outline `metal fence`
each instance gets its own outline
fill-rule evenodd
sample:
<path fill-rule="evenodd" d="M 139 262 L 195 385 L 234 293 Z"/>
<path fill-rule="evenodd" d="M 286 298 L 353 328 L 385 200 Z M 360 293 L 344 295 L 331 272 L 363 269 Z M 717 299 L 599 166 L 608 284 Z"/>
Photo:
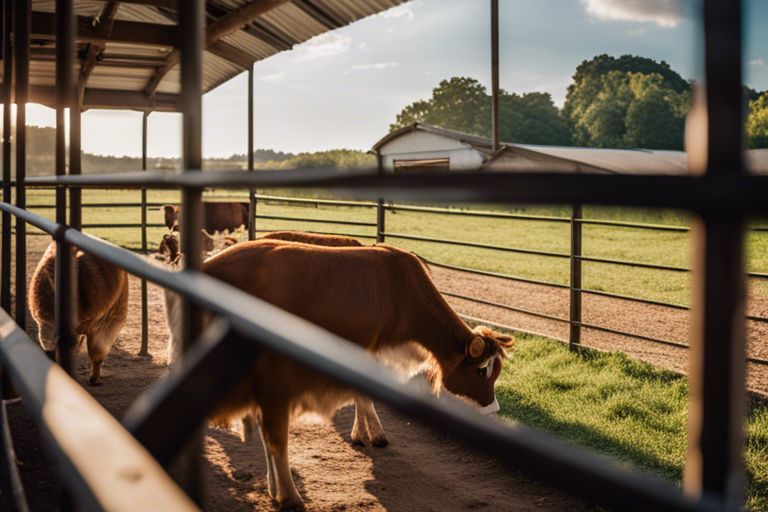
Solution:
<path fill-rule="evenodd" d="M 190 509 L 192 505 L 160 468 L 183 450 L 190 469 L 182 484 L 187 494 L 201 504 L 201 426 L 207 413 L 243 374 L 261 349 L 273 350 L 348 385 L 505 462 L 595 502 L 623 510 L 738 510 L 743 502 L 744 326 L 743 228 L 747 215 L 767 213 L 768 178 L 747 175 L 741 156 L 741 1 L 704 0 L 707 142 L 690 150 L 707 162 L 701 176 L 613 176 L 518 173 L 461 175 L 440 173 L 427 176 L 341 175 L 316 171 L 246 173 L 201 171 L 201 75 L 205 12 L 202 0 L 188 0 L 179 11 L 180 52 L 185 172 L 169 174 L 148 172 L 105 176 L 64 175 L 66 167 L 57 157 L 57 177 L 25 179 L 25 105 L 29 92 L 30 0 L 5 0 L 4 20 L 14 15 L 13 51 L 16 110 L 16 205 L 10 205 L 10 169 L 4 167 L 3 226 L 9 228 L 11 216 L 16 218 L 16 319 L 0 316 L 0 361 L 44 436 L 65 488 L 63 509 Z M 358 199 L 446 203 L 631 205 L 690 209 L 697 216 L 694 225 L 696 247 L 692 341 L 690 351 L 689 445 L 683 492 L 644 474 L 636 473 L 526 427 L 510 427 L 481 417 L 461 404 L 443 403 L 398 383 L 360 348 L 200 272 L 201 193 L 205 187 L 258 189 L 291 188 L 324 189 Z M 181 368 L 138 399 L 120 426 L 64 374 L 72 370 L 75 342 L 73 327 L 77 285 L 70 250 L 73 245 L 147 280 L 179 293 L 185 300 L 183 319 L 185 352 Z M 80 189 L 84 187 L 182 189 L 182 246 L 187 257 L 185 270 L 174 274 L 153 266 L 135 254 L 80 233 Z M 56 275 L 57 365 L 48 361 L 23 333 L 26 298 L 25 224 L 45 230 L 57 242 Z M 72 0 L 57 0 L 57 156 L 64 156 L 63 113 L 68 106 L 79 123 L 80 111 L 72 83 L 75 27 Z M 56 186 L 56 223 L 26 211 L 26 184 Z M 10 229 L 2 230 L 2 290 L 10 292 Z M 222 318 L 203 330 L 200 308 L 211 310 Z M 117 456 L 107 457 L 87 443 L 97 442 Z M 10 310 L 10 293 L 0 293 L 4 311 Z M 4 85 L 5 112 L 10 111 L 10 89 Z M 4 162 L 11 146 L 5 129 Z M 238 366 L 220 370 L 222 358 Z M 8 44 L 4 44 L 4 66 L 11 56 Z M 15 507 L 24 510 L 23 499 L 14 499 Z M 67 224 L 67 189 L 71 208 Z M 13 469 L 7 456 L 1 465 Z"/>

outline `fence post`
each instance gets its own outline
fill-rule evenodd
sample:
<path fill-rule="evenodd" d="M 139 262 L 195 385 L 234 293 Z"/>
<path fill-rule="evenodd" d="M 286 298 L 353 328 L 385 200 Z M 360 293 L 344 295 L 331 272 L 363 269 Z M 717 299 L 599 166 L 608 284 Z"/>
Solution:
<path fill-rule="evenodd" d="M 582 308 L 582 263 L 580 258 L 582 254 L 582 224 L 580 221 L 582 218 L 582 204 L 576 204 L 572 206 L 570 232 L 571 236 L 570 251 L 570 307 L 569 320 L 570 324 L 569 343 L 570 350 L 574 350 L 580 344 L 581 332 Z"/>
<path fill-rule="evenodd" d="M 31 0 L 16 0 L 14 4 L 14 45 L 16 116 L 16 207 L 26 209 L 26 191 L 25 187 L 26 173 L 26 106 L 29 96 L 29 83 L 31 50 L 30 45 L 31 23 Z M 16 246 L 15 321 L 23 330 L 26 326 L 26 224 L 23 220 L 16 218 Z"/>
<path fill-rule="evenodd" d="M 248 142 L 247 146 L 248 156 L 248 172 L 254 172 L 254 149 L 253 145 L 254 127 L 254 112 L 253 114 L 254 104 L 253 90 L 254 84 L 254 71 L 252 65 L 248 70 Z M 254 195 L 256 190 L 250 187 L 249 192 L 249 208 L 248 235 L 249 240 L 255 239 L 255 215 L 256 203 Z"/>
<path fill-rule="evenodd" d="M 377 202 L 376 212 L 377 216 L 376 235 L 376 243 L 385 243 L 385 231 L 386 233 L 385 218 L 386 210 L 383 198 L 379 198 Z M 381 154 L 377 150 L 376 154 L 377 162 L 377 170 L 379 175 L 384 175 L 384 168 Z"/>
<path fill-rule="evenodd" d="M 141 356 L 149 356 L 148 345 L 148 292 L 146 279 L 141 279 L 141 344 L 139 354 Z M 141 188 L 141 248 L 143 254 L 147 254 L 147 188 Z M 144 111 L 142 119 L 142 171 L 147 171 L 148 118 L 150 111 Z"/>
<path fill-rule="evenodd" d="M 3 165 L 3 183 L 2 188 L 3 202 L 10 204 L 12 199 L 11 194 L 11 119 L 12 75 L 13 53 L 11 49 L 12 41 L 11 34 L 12 30 L 13 2 L 9 0 L 5 0 L 4 5 L 3 30 L 3 80 L 2 89 L 4 106 L 3 117 L 2 157 Z M 0 307 L 10 313 L 11 305 L 11 241 L 12 220 L 10 213 L 2 212 L 2 276 L 0 286 Z"/>

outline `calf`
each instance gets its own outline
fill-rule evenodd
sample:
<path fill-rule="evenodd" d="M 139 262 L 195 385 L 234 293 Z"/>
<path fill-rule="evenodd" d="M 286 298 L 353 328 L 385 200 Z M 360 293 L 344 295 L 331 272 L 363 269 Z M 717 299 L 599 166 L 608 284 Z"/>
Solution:
<path fill-rule="evenodd" d="M 427 376 L 436 392 L 442 386 L 483 406 L 495 403 L 494 384 L 500 372 L 505 350 L 513 345 L 511 338 L 498 335 L 487 329 L 471 330 L 449 306 L 435 286 L 422 262 L 413 254 L 385 245 L 370 247 L 327 247 L 269 239 L 240 243 L 203 262 L 202 269 L 205 273 L 299 316 L 359 345 L 373 354 L 395 354 L 404 349 L 415 358 L 411 363 L 394 356 L 401 365 L 412 368 L 427 363 Z M 252 374 L 218 405 L 212 416 L 215 422 L 225 423 L 253 412 L 260 417 L 260 429 L 266 453 L 269 492 L 282 506 L 303 509 L 303 502 L 294 485 L 289 466 L 287 447 L 289 422 L 293 415 L 309 410 L 329 415 L 347 401 L 359 398 L 359 394 L 314 371 L 278 354 L 266 351 L 254 362 Z M 166 307 L 171 338 L 172 362 L 179 359 L 181 347 L 180 296 L 166 290 Z"/>
<path fill-rule="evenodd" d="M 126 272 L 103 260 L 82 251 L 73 249 L 73 253 L 78 275 L 78 301 L 76 309 L 75 332 L 80 343 L 86 338 L 88 352 L 92 365 L 89 383 L 94 386 L 101 384 L 101 366 L 123 326 L 127 317 L 129 284 Z M 46 352 L 55 350 L 54 314 L 55 294 L 55 268 L 56 244 L 51 243 L 40 260 L 31 279 L 28 302 L 29 310 L 39 329 L 39 343 Z"/>
<path fill-rule="evenodd" d="M 212 234 L 225 231 L 233 231 L 242 226 L 248 226 L 249 203 L 245 202 L 203 202 L 203 226 L 206 231 Z M 179 222 L 179 217 L 180 207 L 176 205 L 165 205 L 163 208 L 165 224 L 170 229 Z"/>
<path fill-rule="evenodd" d="M 169 262 L 175 261 L 181 252 L 181 248 L 180 234 L 176 223 L 172 228 L 170 233 L 164 235 L 159 245 L 158 250 L 159 255 L 164 259 Z M 205 257 L 214 249 L 214 239 L 206 230 L 201 230 L 201 240 L 202 256 Z"/>

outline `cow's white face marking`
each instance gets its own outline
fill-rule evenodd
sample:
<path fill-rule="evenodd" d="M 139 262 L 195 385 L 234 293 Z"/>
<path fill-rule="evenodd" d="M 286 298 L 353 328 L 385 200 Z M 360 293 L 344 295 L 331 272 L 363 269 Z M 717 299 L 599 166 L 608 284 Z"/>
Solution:
<path fill-rule="evenodd" d="M 500 410 L 500 406 L 497 399 L 494 394 L 494 399 L 492 403 L 486 406 L 482 407 L 477 407 L 479 412 L 484 415 L 491 415 L 496 413 Z"/>

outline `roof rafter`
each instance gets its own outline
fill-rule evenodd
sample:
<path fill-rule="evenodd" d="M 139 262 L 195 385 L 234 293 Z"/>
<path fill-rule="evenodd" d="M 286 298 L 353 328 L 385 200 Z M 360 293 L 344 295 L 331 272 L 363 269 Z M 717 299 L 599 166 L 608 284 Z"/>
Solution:
<path fill-rule="evenodd" d="M 205 49 L 207 49 L 228 34 L 249 23 L 259 16 L 287 2 L 289 0 L 255 0 L 207 25 Z M 144 92 L 150 97 L 155 94 L 160 83 L 167 74 L 180 60 L 180 52 L 176 48 L 166 59 L 164 65 L 160 67 L 149 81 Z"/>
<path fill-rule="evenodd" d="M 78 78 L 77 89 L 80 102 L 82 102 L 84 92 L 87 82 L 97 63 L 100 59 L 106 47 L 106 43 L 100 42 L 91 42 L 82 44 L 80 50 L 83 55 L 82 62 Z M 94 30 L 97 36 L 108 39 L 112 30 L 115 21 L 115 17 L 119 8 L 120 2 L 116 0 L 108 0 L 101 10 L 98 16 L 93 22 Z"/>
<path fill-rule="evenodd" d="M 177 9 L 178 4 L 177 0 L 122 0 L 122 3 L 141 5 L 157 7 L 163 7 L 171 9 Z M 108 0 L 102 0 L 105 1 L 110 1 Z"/>
<path fill-rule="evenodd" d="M 336 29 L 342 27 L 344 24 L 331 13 L 317 5 L 311 0 L 293 0 L 293 4 L 317 21 L 329 29 Z"/>
<path fill-rule="evenodd" d="M 108 42 L 133 44 L 149 46 L 158 46 L 173 47 L 176 43 L 176 27 L 171 25 L 165 25 L 141 22 L 114 20 Z M 38 12 L 32 12 L 32 39 L 47 40 L 53 41 L 55 37 L 55 27 L 56 17 L 54 13 Z M 89 17 L 77 16 L 77 42 L 107 42 L 107 38 L 97 35 L 94 29 L 92 21 Z"/>

